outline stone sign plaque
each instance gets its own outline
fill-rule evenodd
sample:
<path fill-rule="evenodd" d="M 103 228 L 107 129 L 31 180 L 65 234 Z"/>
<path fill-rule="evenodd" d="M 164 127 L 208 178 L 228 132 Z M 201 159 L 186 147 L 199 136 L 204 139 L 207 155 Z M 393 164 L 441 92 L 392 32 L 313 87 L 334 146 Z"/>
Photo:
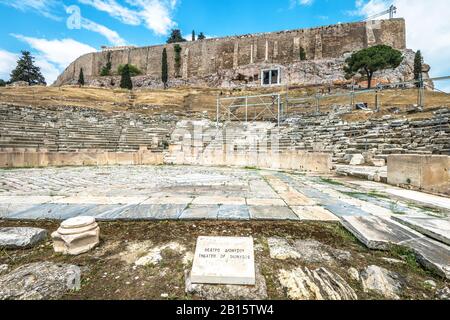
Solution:
<path fill-rule="evenodd" d="M 198 237 L 191 275 L 191 282 L 199 284 L 224 284 L 247 285 L 255 285 L 255 269 L 254 256 L 253 237 L 238 238 L 234 237 Z"/>

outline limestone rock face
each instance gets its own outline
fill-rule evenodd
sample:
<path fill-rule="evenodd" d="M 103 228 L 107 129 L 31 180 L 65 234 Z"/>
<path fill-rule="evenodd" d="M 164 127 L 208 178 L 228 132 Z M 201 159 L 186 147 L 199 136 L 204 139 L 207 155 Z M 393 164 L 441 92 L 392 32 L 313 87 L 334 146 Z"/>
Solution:
<path fill-rule="evenodd" d="M 74 265 L 62 264 L 56 264 L 49 262 L 39 262 L 22 266 L 7 274 L 0 277 L 0 300 L 32 300 L 57 299 L 61 297 L 70 290 L 80 290 L 80 282 L 81 272 L 80 268 Z"/>
<path fill-rule="evenodd" d="M 185 289 L 186 293 L 194 295 L 207 300 L 240 300 L 238 299 L 247 300 L 264 300 L 268 298 L 266 282 L 264 277 L 260 272 L 258 266 L 256 266 L 256 282 L 255 286 L 231 285 L 220 285 L 198 284 L 192 284 L 190 276 L 190 271 L 185 271 Z"/>
<path fill-rule="evenodd" d="M 4 274 L 8 271 L 9 267 L 7 264 L 1 264 L 0 267 L 0 275 Z"/>
<path fill-rule="evenodd" d="M 332 262 L 336 260 L 341 261 L 351 259 L 351 254 L 346 251 L 333 248 L 314 240 L 297 240 L 291 245 L 286 239 L 278 238 L 269 238 L 268 242 L 271 258 L 280 260 L 293 259 L 299 259 L 303 261 L 312 263 L 323 262 Z"/>
<path fill-rule="evenodd" d="M 344 279 L 337 274 L 331 272 L 325 268 L 320 268 L 315 270 L 311 270 L 305 267 L 300 267 L 291 271 L 281 270 L 278 276 L 278 278 L 281 284 L 287 291 L 288 297 L 293 300 L 356 300 L 357 296 L 353 289 L 348 285 Z"/>
<path fill-rule="evenodd" d="M 400 299 L 399 295 L 402 285 L 397 274 L 380 267 L 372 265 L 366 268 L 361 274 L 361 279 L 363 288 L 365 292 L 373 291 L 389 299 Z"/>
<path fill-rule="evenodd" d="M 0 228 L 0 248 L 12 249 L 32 247 L 33 246 L 47 237 L 47 231 L 43 229 L 36 228 L 20 227 L 10 227 L 8 228 Z"/>

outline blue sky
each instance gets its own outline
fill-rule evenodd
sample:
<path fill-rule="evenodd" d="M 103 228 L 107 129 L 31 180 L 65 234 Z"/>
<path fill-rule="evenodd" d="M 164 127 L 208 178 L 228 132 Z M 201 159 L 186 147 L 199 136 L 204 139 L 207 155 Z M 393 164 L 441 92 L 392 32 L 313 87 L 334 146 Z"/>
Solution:
<path fill-rule="evenodd" d="M 434 75 L 450 74 L 450 65 L 446 60 L 450 53 L 450 29 L 448 9 L 448 0 L 434 0 L 430 1 L 412 0 L 162 0 L 0 0 L 0 78 L 7 79 L 18 53 L 24 49 L 32 51 L 49 84 L 73 60 L 83 53 L 98 50 L 103 45 L 133 45 L 140 46 L 164 43 L 171 28 L 180 28 L 184 35 L 189 35 L 193 29 L 198 32 L 202 31 L 208 36 L 221 36 L 302 28 L 361 20 L 362 18 L 385 9 L 393 2 L 399 7 L 399 16 L 407 17 L 408 34 L 408 47 L 414 49 L 421 48 L 425 53 L 426 60 L 432 65 Z M 427 8 L 428 14 L 420 30 L 414 20 L 419 14 L 423 22 L 422 12 L 429 1 L 434 3 L 433 9 Z M 439 31 L 439 47 L 430 35 L 433 30 Z M 81 20 L 77 19 L 78 9 L 81 15 Z M 446 21 L 436 24 L 441 19 Z"/>

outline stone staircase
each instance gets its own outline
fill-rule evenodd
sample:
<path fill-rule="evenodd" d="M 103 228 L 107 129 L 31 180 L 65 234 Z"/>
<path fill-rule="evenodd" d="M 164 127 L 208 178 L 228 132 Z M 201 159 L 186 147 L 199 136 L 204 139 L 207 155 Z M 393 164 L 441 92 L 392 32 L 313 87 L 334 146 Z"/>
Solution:
<path fill-rule="evenodd" d="M 136 113 L 115 112 L 111 113 L 88 109 L 68 107 L 57 107 L 49 109 L 28 108 L 3 105 L 0 108 L 0 151 L 23 151 L 46 150 L 50 152 L 108 151 L 113 152 L 128 152 L 137 151 L 143 148 L 157 152 L 162 152 L 166 146 L 175 123 L 164 121 Z"/>

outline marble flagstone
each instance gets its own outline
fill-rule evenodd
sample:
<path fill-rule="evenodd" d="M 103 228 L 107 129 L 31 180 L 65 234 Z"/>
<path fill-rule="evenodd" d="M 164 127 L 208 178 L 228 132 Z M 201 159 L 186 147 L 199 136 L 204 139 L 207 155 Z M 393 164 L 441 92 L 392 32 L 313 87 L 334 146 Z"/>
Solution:
<path fill-rule="evenodd" d="M 245 198 L 216 196 L 216 197 L 201 196 L 196 198 L 195 198 L 192 203 L 194 205 L 233 205 L 237 206 L 240 205 L 244 205 L 247 203 L 246 202 Z"/>
<path fill-rule="evenodd" d="M 291 207 L 294 212 L 300 219 L 300 220 L 323 221 L 340 221 L 340 219 L 329 211 L 321 207 L 317 206 L 294 206 L 296 207 Z"/>
<path fill-rule="evenodd" d="M 397 216 L 392 218 L 393 219 L 417 231 L 434 239 L 444 243 L 450 246 L 450 219 L 436 218 L 431 217 L 427 216 L 417 217 L 401 216 Z"/>
<path fill-rule="evenodd" d="M 218 215 L 218 219 L 221 220 L 250 220 L 250 215 L 248 207 L 244 205 L 223 205 L 219 207 Z"/>
<path fill-rule="evenodd" d="M 218 216 L 219 206 L 220 205 L 191 205 L 183 211 L 179 217 L 179 219 L 184 220 L 204 220 L 209 219 L 216 220 Z"/>
<path fill-rule="evenodd" d="M 249 206 L 249 210 L 251 219 L 258 220 L 299 220 L 299 218 L 291 209 L 287 207 L 267 206 Z"/>
<path fill-rule="evenodd" d="M 423 238 L 421 234 L 402 226 L 402 225 L 393 221 L 374 216 L 346 216 L 342 218 L 342 225 L 370 249 L 387 250 L 389 249 L 390 245 L 401 245 L 413 240 Z"/>
<path fill-rule="evenodd" d="M 258 199 L 248 198 L 247 201 L 247 205 L 252 206 L 282 206 L 280 207 L 287 206 L 287 204 L 281 199 Z"/>

